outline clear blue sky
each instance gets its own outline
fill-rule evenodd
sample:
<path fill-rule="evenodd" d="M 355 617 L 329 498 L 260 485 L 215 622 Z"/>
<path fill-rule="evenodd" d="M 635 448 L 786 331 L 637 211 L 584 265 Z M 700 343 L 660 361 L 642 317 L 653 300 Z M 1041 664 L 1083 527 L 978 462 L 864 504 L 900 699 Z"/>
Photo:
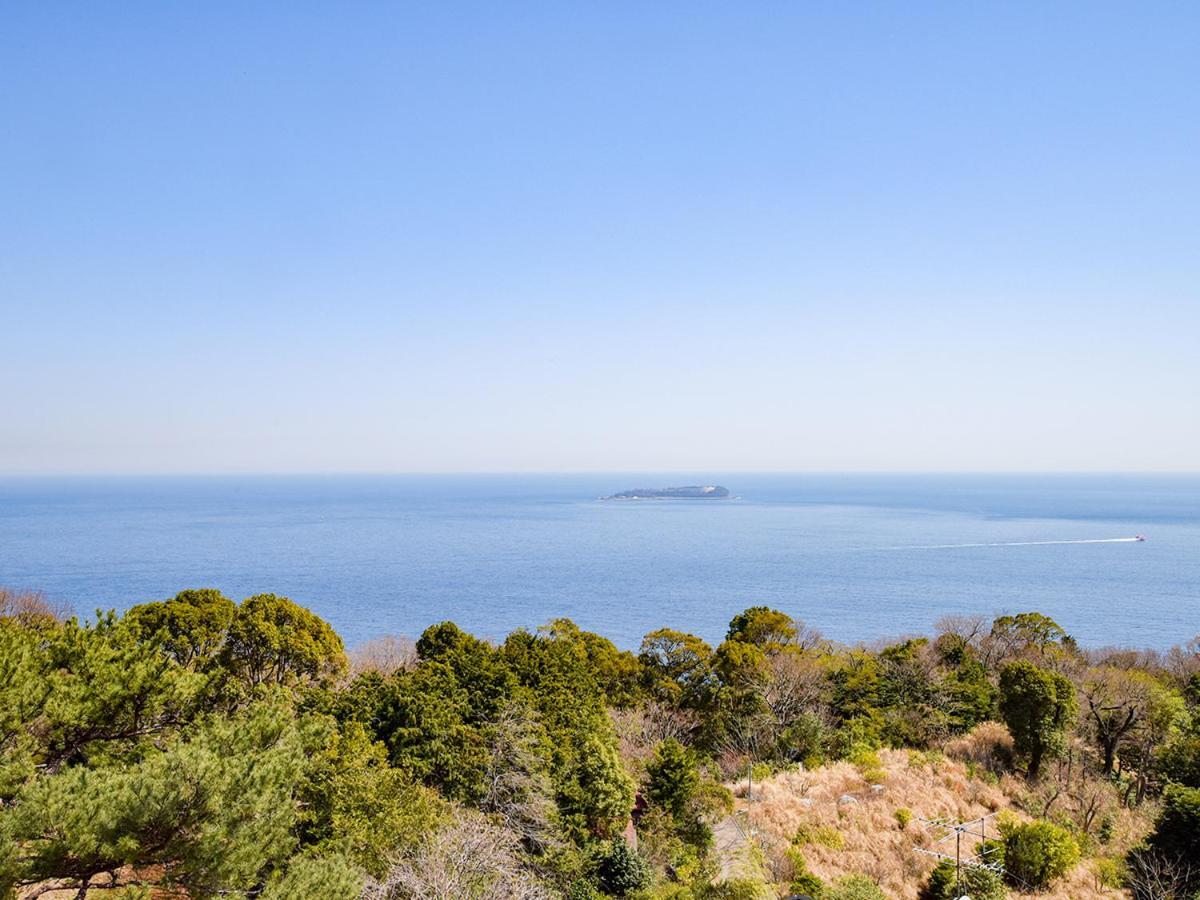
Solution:
<path fill-rule="evenodd" d="M 7 5 L 0 35 L 0 385 L 0 472 L 456 471 L 541 470 L 1195 470 L 1200 464 L 1200 6 L 1194 3 L 688 3 L 23 3 Z"/>

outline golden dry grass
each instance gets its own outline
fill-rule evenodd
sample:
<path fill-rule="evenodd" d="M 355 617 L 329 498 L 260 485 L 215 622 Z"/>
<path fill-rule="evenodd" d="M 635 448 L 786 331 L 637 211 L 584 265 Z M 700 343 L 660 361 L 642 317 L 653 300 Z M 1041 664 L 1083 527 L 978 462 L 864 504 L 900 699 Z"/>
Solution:
<path fill-rule="evenodd" d="M 875 880 L 890 898 L 914 900 L 935 859 L 916 850 L 933 848 L 935 832 L 920 819 L 966 820 L 1003 811 L 1022 819 L 1029 818 L 1012 803 L 1025 789 L 1024 783 L 1009 776 L 993 782 L 969 776 L 966 765 L 954 759 L 886 749 L 878 754 L 884 778 L 876 791 L 858 768 L 844 761 L 815 769 L 781 773 L 754 785 L 754 802 L 747 802 L 745 781 L 734 786 L 737 814 L 745 816 L 764 850 L 774 878 L 788 878 L 784 852 L 802 827 L 808 834 L 822 834 L 821 828 L 834 828 L 844 836 L 841 850 L 815 841 L 805 844 L 802 852 L 811 872 L 827 880 L 853 873 L 865 874 Z M 1011 893 L 1012 898 L 1035 897 L 1044 900 L 1109 900 L 1129 894 L 1099 887 L 1087 859 L 1047 891 L 1034 895 Z M 911 810 L 912 820 L 902 826 L 896 814 L 897 809 Z M 1128 821 L 1119 826 L 1131 834 L 1138 829 Z M 994 818 L 988 826 L 996 834 Z M 953 851 L 953 841 L 943 846 Z"/>

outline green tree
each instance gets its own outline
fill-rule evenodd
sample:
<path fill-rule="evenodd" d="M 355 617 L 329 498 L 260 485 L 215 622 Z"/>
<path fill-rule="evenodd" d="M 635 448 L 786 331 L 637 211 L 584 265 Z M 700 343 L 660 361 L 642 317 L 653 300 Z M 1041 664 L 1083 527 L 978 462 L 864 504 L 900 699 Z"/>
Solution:
<path fill-rule="evenodd" d="M 1080 859 L 1080 847 L 1069 831 L 1049 821 L 1039 820 L 1034 822 L 1002 825 L 1004 868 L 1015 884 L 1040 889 L 1066 874 Z"/>
<path fill-rule="evenodd" d="M 162 866 L 164 880 L 200 896 L 252 888 L 285 861 L 295 846 L 293 831 L 296 809 L 293 790 L 302 773 L 305 755 L 301 732 L 287 707 L 259 705 L 236 719 L 217 717 L 208 720 L 186 740 L 173 740 L 165 750 L 149 752 L 136 764 L 99 767 L 76 766 L 29 782 L 0 814 L 0 829 L 17 849 L 4 867 L 0 888 L 63 878 L 82 888 L 95 876 L 127 866 Z"/>
<path fill-rule="evenodd" d="M 692 634 L 665 628 L 651 632 L 644 637 L 639 654 L 645 685 L 650 694 L 660 701 L 679 707 L 701 710 L 709 708 L 714 700 L 719 685 L 712 667 L 713 650 L 706 642 Z"/>
<path fill-rule="evenodd" d="M 793 871 L 789 890 L 793 893 L 818 898 L 823 896 L 826 888 L 825 883 L 816 875 L 808 869 L 807 861 L 800 846 L 794 845 L 787 850 L 787 858 L 791 862 Z"/>
<path fill-rule="evenodd" d="M 39 631 L 20 624 L 16 619 L 0 617 L 0 806 L 9 799 L 22 783 L 33 777 L 39 758 L 39 742 L 34 733 L 33 725 L 42 713 L 49 691 L 45 655 L 42 651 L 43 637 Z"/>
<path fill-rule="evenodd" d="M 582 840 L 589 837 L 610 838 L 619 833 L 628 821 L 632 810 L 635 792 L 634 782 L 623 768 L 613 738 L 597 723 L 597 729 L 586 738 L 576 753 L 574 763 L 567 769 L 558 802 L 566 824 L 576 838 Z"/>
<path fill-rule="evenodd" d="M 1080 692 L 1083 698 L 1086 717 L 1101 754 L 1103 774 L 1112 775 L 1120 746 L 1151 714 L 1159 695 L 1165 692 L 1148 673 L 1105 666 L 1090 670 L 1084 677 Z"/>
<path fill-rule="evenodd" d="M 197 713 L 197 702 L 205 679 L 189 672 L 154 645 L 139 642 L 134 631 L 111 612 L 84 626 L 73 619 L 51 633 L 40 649 L 44 656 L 46 694 L 38 719 L 40 765 L 52 772 L 99 755 L 134 751 L 138 744 L 189 721 Z"/>
<path fill-rule="evenodd" d="M 133 606 L 126 614 L 126 621 L 141 640 L 160 638 L 166 651 L 184 666 L 196 667 L 216 657 L 223 646 L 228 631 L 237 611 L 235 603 L 214 589 L 184 590 L 169 600 Z"/>
<path fill-rule="evenodd" d="M 241 675 L 251 687 L 266 683 L 282 684 L 300 680 L 328 683 L 345 672 L 347 664 L 341 639 L 325 621 L 287 598 L 268 593 L 246 598 L 240 606 L 229 628 L 224 654 L 230 668 Z"/>
<path fill-rule="evenodd" d="M 357 900 L 363 885 L 362 873 L 348 860 L 338 855 L 317 856 L 305 854 L 290 860 L 285 872 L 278 878 L 268 883 L 261 896 L 262 900 L 312 900 L 317 897 L 323 900 Z"/>
<path fill-rule="evenodd" d="M 593 862 L 596 880 L 601 889 L 607 894 L 617 897 L 626 897 L 650 885 L 652 874 L 650 868 L 644 859 L 623 841 L 618 839 L 606 842 L 599 847 Z"/>
<path fill-rule="evenodd" d="M 1031 656 L 1042 658 L 1054 654 L 1070 643 L 1070 639 L 1062 627 L 1051 618 L 1035 611 L 1012 615 L 1000 616 L 994 620 L 987 642 L 993 664 L 1019 656 Z"/>
<path fill-rule="evenodd" d="M 799 626 L 791 617 L 784 613 L 765 606 L 756 606 L 747 609 L 735 616 L 730 622 L 726 637 L 728 641 L 752 644 L 766 651 L 776 651 L 793 642 L 799 633 Z"/>
<path fill-rule="evenodd" d="M 1163 793 L 1163 807 L 1153 832 L 1147 842 L 1150 849 L 1168 858 L 1195 863 L 1200 857 L 1200 789 L 1169 784 Z M 1196 885 L 1200 889 L 1200 871 L 1195 875 Z"/>
<path fill-rule="evenodd" d="M 603 694 L 606 705 L 621 708 L 632 706 L 641 698 L 641 670 L 638 658 L 628 651 L 621 651 L 608 639 L 600 635 L 582 630 L 570 619 L 560 618 L 552 621 L 539 631 L 550 640 L 566 642 L 578 647 L 582 654 L 583 659 L 599 689 Z"/>
<path fill-rule="evenodd" d="M 927 881 L 922 887 L 919 900 L 956 900 L 967 895 L 973 900 L 1004 900 L 1007 894 L 1002 878 L 999 874 L 991 870 L 969 866 L 958 868 L 952 860 L 942 860 L 931 872 Z"/>
<path fill-rule="evenodd" d="M 1078 710 L 1074 687 L 1065 676 L 1036 666 L 1026 661 L 1016 661 L 1005 665 L 1000 674 L 1000 712 L 1013 737 L 1016 749 L 1028 758 L 1028 775 L 1031 780 L 1037 778 L 1043 758 L 1056 756 L 1064 749 L 1066 733 L 1073 726 Z"/>
<path fill-rule="evenodd" d="M 679 822 L 689 814 L 700 783 L 700 775 L 695 757 L 675 739 L 670 738 L 658 744 L 653 757 L 647 765 L 648 780 L 646 787 L 647 800 L 669 812 Z"/>
<path fill-rule="evenodd" d="M 1155 759 L 1155 768 L 1158 775 L 1164 780 L 1195 788 L 1200 788 L 1200 723 L 1194 723 L 1190 729 L 1174 735 L 1159 751 Z"/>
<path fill-rule="evenodd" d="M 674 739 L 669 738 L 659 744 L 647 766 L 646 798 L 651 806 L 662 810 L 666 813 L 676 835 L 687 844 L 703 849 L 711 843 L 712 834 L 705 819 L 732 803 L 726 788 L 702 776 L 696 755 Z"/>
<path fill-rule="evenodd" d="M 460 684 L 453 668 L 444 661 L 422 662 L 412 672 L 399 672 L 379 684 L 370 701 L 374 708 L 365 710 L 374 733 L 387 747 L 391 764 L 405 770 L 428 786 L 439 789 L 447 798 L 475 803 L 484 793 L 484 778 L 489 759 L 484 722 L 478 720 L 471 691 Z"/>
<path fill-rule="evenodd" d="M 388 861 L 399 849 L 415 844 L 444 818 L 439 801 L 435 793 L 413 782 L 406 772 L 388 766 L 385 747 L 370 740 L 362 724 L 350 721 L 339 728 L 326 726 L 323 746 L 310 755 L 298 788 L 301 811 L 297 829 L 303 843 L 316 846 L 322 853 L 344 854 L 358 866 L 379 878 L 386 870 Z"/>

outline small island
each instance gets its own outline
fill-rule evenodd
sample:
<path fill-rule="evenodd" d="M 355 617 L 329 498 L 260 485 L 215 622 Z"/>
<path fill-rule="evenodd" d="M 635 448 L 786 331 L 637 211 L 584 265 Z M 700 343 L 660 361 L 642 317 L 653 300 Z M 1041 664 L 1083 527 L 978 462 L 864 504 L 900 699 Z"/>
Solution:
<path fill-rule="evenodd" d="M 600 499 L 607 500 L 647 500 L 670 499 L 722 499 L 730 497 L 729 489 L 719 485 L 699 486 L 689 486 L 668 487 L 654 489 L 642 488 L 625 491 Z"/>

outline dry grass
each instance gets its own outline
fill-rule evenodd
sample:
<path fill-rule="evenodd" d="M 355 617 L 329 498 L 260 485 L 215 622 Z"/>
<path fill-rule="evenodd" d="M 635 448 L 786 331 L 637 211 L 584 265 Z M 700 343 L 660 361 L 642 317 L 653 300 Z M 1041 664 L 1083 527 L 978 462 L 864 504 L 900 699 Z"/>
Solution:
<path fill-rule="evenodd" d="M 836 828 L 844 837 L 843 849 L 828 846 L 828 842 L 807 842 L 802 851 L 811 871 L 826 880 L 853 873 L 865 874 L 877 882 L 888 896 L 902 900 L 916 900 L 919 888 L 935 861 L 916 849 L 934 847 L 934 833 L 920 819 L 968 820 L 1002 810 L 1018 818 L 1029 818 L 1012 804 L 1026 786 L 1014 778 L 971 778 L 964 762 L 939 756 L 883 749 L 878 755 L 883 778 L 877 787 L 869 784 L 860 768 L 845 761 L 810 770 L 781 773 L 755 785 L 753 803 L 746 802 L 744 781 L 735 788 L 737 810 L 748 812 L 751 825 L 765 847 L 770 868 L 776 877 L 787 877 L 784 853 L 799 831 L 811 836 Z M 1035 895 L 1040 900 L 1111 900 L 1128 894 L 1100 888 L 1087 859 L 1049 891 Z M 902 807 L 912 811 L 912 820 L 902 827 L 895 812 Z M 977 743 L 986 747 L 996 735 L 979 736 Z M 986 760 L 975 758 L 973 764 L 986 769 Z M 988 826 L 995 831 L 994 818 Z"/>

